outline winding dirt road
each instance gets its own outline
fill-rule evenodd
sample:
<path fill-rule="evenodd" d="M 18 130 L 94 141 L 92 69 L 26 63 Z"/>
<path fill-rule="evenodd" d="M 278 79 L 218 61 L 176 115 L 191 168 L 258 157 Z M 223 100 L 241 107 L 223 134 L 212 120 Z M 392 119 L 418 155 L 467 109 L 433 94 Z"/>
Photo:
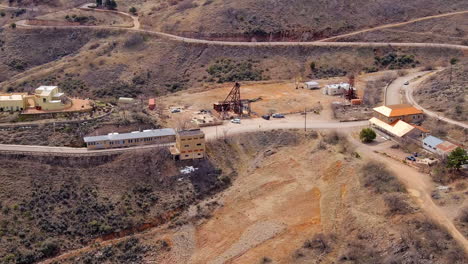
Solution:
<path fill-rule="evenodd" d="M 417 22 L 434 19 L 463 14 L 468 14 L 468 10 L 464 10 L 466 11 L 460 11 L 441 14 L 418 18 L 410 20 L 403 22 L 388 24 L 361 30 L 336 36 L 331 37 L 320 40 L 318 41 L 322 42 L 325 42 L 335 40 L 342 38 L 369 32 L 374 31 L 396 27 L 398 27 L 410 24 Z"/>
<path fill-rule="evenodd" d="M 127 13 L 118 11 L 88 8 L 90 4 L 85 4 L 78 8 L 85 10 L 91 10 L 95 11 L 115 13 L 128 16 L 133 20 L 134 25 L 130 28 L 119 28 L 111 26 L 69 26 L 65 25 L 59 26 L 29 25 L 27 20 L 21 20 L 16 22 L 17 25 L 21 27 L 38 28 L 82 28 L 84 27 L 96 29 L 130 30 L 154 35 L 171 40 L 180 41 L 188 43 L 227 46 L 247 46 L 252 47 L 275 46 L 306 46 L 329 47 L 386 47 L 390 46 L 397 47 L 437 48 L 452 49 L 468 51 L 468 46 L 438 43 L 395 43 L 363 42 L 327 42 L 333 38 L 339 38 L 354 34 L 398 26 L 419 21 L 442 17 L 468 13 L 468 11 L 462 11 L 426 17 L 413 20 L 406 22 L 380 26 L 373 28 L 345 34 L 322 40 L 309 42 L 245 42 L 223 41 L 216 41 L 199 39 L 183 37 L 167 33 L 156 31 L 140 29 L 140 23 L 137 16 L 133 16 Z"/>

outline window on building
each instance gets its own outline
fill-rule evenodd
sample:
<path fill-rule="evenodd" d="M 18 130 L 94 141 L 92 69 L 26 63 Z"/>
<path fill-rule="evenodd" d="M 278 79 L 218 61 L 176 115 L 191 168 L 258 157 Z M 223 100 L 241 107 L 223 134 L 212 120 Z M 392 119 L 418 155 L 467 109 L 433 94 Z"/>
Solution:
<path fill-rule="evenodd" d="M 199 143 L 198 142 L 197 146 L 201 146 L 203 144 Z"/>
<path fill-rule="evenodd" d="M 189 147 L 189 145 L 184 145 L 184 147 Z"/>
<path fill-rule="evenodd" d="M 43 103 L 47 102 L 46 101 L 46 98 L 43 98 Z"/>
<path fill-rule="evenodd" d="M 189 157 L 189 155 L 185 155 L 185 157 Z"/>
<path fill-rule="evenodd" d="M 201 153 L 198 153 L 198 156 L 201 156 Z"/>

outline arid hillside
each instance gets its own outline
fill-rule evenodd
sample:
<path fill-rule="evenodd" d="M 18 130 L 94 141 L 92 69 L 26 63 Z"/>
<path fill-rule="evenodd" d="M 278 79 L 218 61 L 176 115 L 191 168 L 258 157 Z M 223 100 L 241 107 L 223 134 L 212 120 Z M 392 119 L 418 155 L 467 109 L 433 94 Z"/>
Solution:
<path fill-rule="evenodd" d="M 39 244 L 38 252 L 52 252 L 49 256 L 67 254 L 53 260 L 59 263 L 138 263 L 308 263 L 318 260 L 322 263 L 435 263 L 463 263 L 467 256 L 447 231 L 425 215 L 418 201 L 384 164 L 371 161 L 357 153 L 357 149 L 343 137 L 336 133 L 303 132 L 279 130 L 231 137 L 208 144 L 209 162 L 217 169 L 210 173 L 199 163 L 192 164 L 200 169 L 194 175 L 177 175 L 172 161 L 161 162 L 161 156 L 142 153 L 132 156 L 113 157 L 109 160 L 95 160 L 91 166 L 78 169 L 83 173 L 79 180 L 71 176 L 81 165 L 76 161 L 56 160 L 51 163 L 44 159 L 47 176 L 41 177 L 23 173 L 17 184 L 3 185 L 8 194 L 19 184 L 35 190 L 32 198 L 15 194 L 7 199 L 7 222 L 16 217 L 21 220 L 14 226 L 23 239 L 8 229 L 8 236 L 15 238 L 8 243 L 19 243 L 22 254 L 29 251 L 23 248 L 23 242 L 31 239 L 32 234 L 51 235 L 50 240 L 66 241 L 49 250 L 55 241 Z M 145 222 L 162 214 L 178 213 L 165 225 L 135 233 L 133 237 L 118 238 L 126 232 L 103 236 L 106 240 L 78 251 L 66 251 L 71 248 L 80 246 L 76 238 L 84 237 L 82 246 L 96 233 L 81 233 L 72 240 L 68 233 L 55 235 L 57 225 L 63 223 L 53 215 L 63 212 L 67 207 L 67 220 L 81 209 L 91 215 L 85 222 L 67 227 L 70 232 L 95 232 L 105 234 L 130 218 Z M 28 210 L 31 198 L 35 203 L 54 208 L 47 212 L 48 220 L 40 218 L 43 214 Z M 72 186 L 72 196 L 83 202 L 78 208 L 75 201 L 65 199 L 68 205 L 54 203 L 55 198 L 68 195 Z M 8 167 L 1 176 L 3 181 L 10 182 L 12 168 Z M 94 220 L 96 207 L 108 212 Z M 466 184 L 460 191 L 460 199 L 465 199 Z M 114 219 L 112 213 L 123 213 L 125 217 Z M 18 161 L 30 166 L 30 161 L 24 158 Z M 22 229 L 31 226 L 28 232 Z M 128 166 L 130 159 L 134 165 Z"/>
<path fill-rule="evenodd" d="M 415 97 L 419 104 L 420 104 L 426 108 L 440 113 L 442 116 L 446 116 L 455 120 L 464 121 L 468 121 L 468 60 L 465 59 L 457 62 L 452 67 L 448 66 L 446 69 L 431 76 L 430 79 L 423 83 L 415 93 Z"/>
<path fill-rule="evenodd" d="M 449 1 L 436 0 L 396 1 L 383 0 L 373 1 L 367 0 L 349 1 L 299 0 L 291 1 L 279 0 L 275 1 L 261 0 L 172 0 L 145 1 L 133 0 L 122 3 L 123 10 L 127 10 L 131 5 L 136 7 L 142 20 L 144 27 L 173 33 L 212 38 L 218 38 L 247 39 L 254 38 L 258 40 L 273 39 L 311 40 L 321 38 L 387 23 L 402 21 L 414 18 L 458 10 L 462 10 L 468 8 L 466 1 L 459 0 Z"/>
<path fill-rule="evenodd" d="M 463 45 L 468 45 L 468 18 L 468 14 L 460 14 L 451 16 L 431 19 L 394 27 L 367 32 L 362 33 L 346 37 L 336 39 L 333 41 L 344 41 L 389 42 L 408 42 L 431 43 L 449 43 Z"/>
<path fill-rule="evenodd" d="M 384 69 L 408 68 L 425 65 L 443 63 L 447 57 L 459 57 L 463 55 L 460 51 L 436 48 L 394 48 L 390 46 L 380 48 L 366 47 L 264 46 L 260 47 L 232 46 L 187 43 L 160 38 L 150 34 L 134 33 L 127 33 L 115 30 L 75 30 L 65 29 L 19 30 L 7 29 L 0 35 L 0 39 L 4 40 L 3 49 L 0 59 L 3 80 L 11 79 L 1 84 L 3 91 L 29 91 L 41 84 L 57 84 L 67 93 L 73 96 L 96 98 L 147 95 L 163 94 L 193 87 L 209 86 L 216 82 L 275 80 L 293 79 L 298 76 L 321 78 L 336 76 L 343 76 L 348 73 Z M 50 63 L 38 68 L 33 67 L 49 62 Z M 57 42 L 57 37 L 63 41 Z"/>

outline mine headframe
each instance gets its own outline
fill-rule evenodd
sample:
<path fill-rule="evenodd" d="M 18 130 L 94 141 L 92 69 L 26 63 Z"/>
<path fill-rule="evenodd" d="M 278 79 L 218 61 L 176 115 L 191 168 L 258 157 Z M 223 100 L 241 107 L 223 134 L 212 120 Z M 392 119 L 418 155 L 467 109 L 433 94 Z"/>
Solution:
<path fill-rule="evenodd" d="M 345 98 L 348 100 L 356 99 L 358 98 L 355 90 L 355 77 L 356 76 L 353 75 L 349 76 L 349 88 L 347 92 L 345 94 Z"/>
<path fill-rule="evenodd" d="M 239 115 L 242 115 L 243 111 L 243 104 L 240 95 L 240 83 L 236 82 L 230 92 L 225 99 L 225 100 L 218 103 L 214 104 L 214 110 L 215 110 L 221 113 L 225 113 L 231 111 Z"/>

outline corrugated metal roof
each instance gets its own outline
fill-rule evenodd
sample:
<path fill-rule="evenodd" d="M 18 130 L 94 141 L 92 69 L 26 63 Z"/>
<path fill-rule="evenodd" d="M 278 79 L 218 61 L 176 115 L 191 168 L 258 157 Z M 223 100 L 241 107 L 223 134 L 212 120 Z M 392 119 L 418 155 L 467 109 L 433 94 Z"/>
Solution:
<path fill-rule="evenodd" d="M 423 139 L 423 143 L 432 147 L 434 147 L 442 143 L 444 141 L 436 137 L 432 136 L 429 136 Z"/>
<path fill-rule="evenodd" d="M 373 110 L 387 117 L 393 117 L 409 115 L 417 114 L 421 114 L 424 113 L 420 110 L 410 105 L 406 104 L 396 104 L 398 105 L 394 105 L 382 106 L 374 108 Z"/>
<path fill-rule="evenodd" d="M 190 130 L 187 130 L 179 131 L 178 134 L 184 136 L 189 136 L 200 135 L 204 135 L 204 132 L 199 129 L 194 129 Z"/>
<path fill-rule="evenodd" d="M 105 135 L 97 136 L 84 137 L 84 140 L 87 144 L 88 142 L 107 141 L 122 140 L 142 138 L 157 137 L 176 135 L 174 129 L 170 128 L 163 128 L 165 129 L 146 130 L 142 132 L 137 132 L 117 134 L 117 133 Z"/>
<path fill-rule="evenodd" d="M 402 137 L 411 131 L 416 128 L 407 123 L 403 121 L 399 120 L 393 126 L 382 121 L 374 117 L 368 121 L 372 124 L 383 129 L 392 134 L 399 137 Z"/>

